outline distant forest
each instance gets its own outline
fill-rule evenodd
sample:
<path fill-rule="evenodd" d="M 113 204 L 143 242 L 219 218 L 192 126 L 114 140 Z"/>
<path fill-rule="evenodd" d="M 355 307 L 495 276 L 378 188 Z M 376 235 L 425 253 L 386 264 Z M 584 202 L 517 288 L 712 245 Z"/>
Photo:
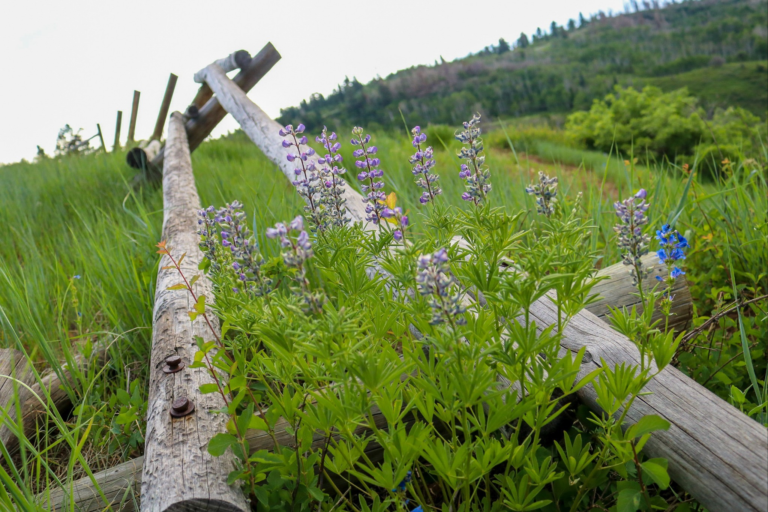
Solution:
<path fill-rule="evenodd" d="M 584 110 L 618 84 L 639 87 L 650 84 L 669 89 L 687 86 L 708 110 L 733 104 L 745 107 L 764 119 L 768 108 L 768 71 L 764 62 L 768 57 L 768 0 L 690 0 L 676 3 L 640 2 L 632 0 L 626 12 L 615 15 L 600 12 L 587 18 L 582 15 L 561 27 L 554 22 L 545 30 L 538 28 L 531 37 L 523 33 L 513 43 L 502 39 L 479 52 L 451 62 L 442 61 L 406 69 L 366 84 L 347 78 L 327 97 L 317 93 L 299 105 L 281 110 L 280 122 L 301 122 L 314 131 L 324 124 L 341 127 L 359 124 L 370 128 L 402 126 L 402 116 L 412 122 L 455 125 L 476 110 L 492 118 Z"/>

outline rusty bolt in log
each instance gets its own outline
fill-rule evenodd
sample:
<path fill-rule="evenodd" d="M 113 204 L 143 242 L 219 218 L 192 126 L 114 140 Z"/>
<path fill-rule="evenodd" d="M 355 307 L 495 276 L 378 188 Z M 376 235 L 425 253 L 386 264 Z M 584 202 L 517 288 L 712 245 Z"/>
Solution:
<path fill-rule="evenodd" d="M 194 402 L 185 397 L 183 397 L 175 400 L 172 404 L 170 415 L 175 418 L 180 418 L 184 417 L 193 413 L 195 409 L 195 405 Z"/>
<path fill-rule="evenodd" d="M 162 369 L 164 373 L 169 374 L 175 373 L 181 371 L 185 366 L 180 356 L 176 355 L 173 355 L 166 358 L 165 361 L 166 365 L 164 365 Z"/>

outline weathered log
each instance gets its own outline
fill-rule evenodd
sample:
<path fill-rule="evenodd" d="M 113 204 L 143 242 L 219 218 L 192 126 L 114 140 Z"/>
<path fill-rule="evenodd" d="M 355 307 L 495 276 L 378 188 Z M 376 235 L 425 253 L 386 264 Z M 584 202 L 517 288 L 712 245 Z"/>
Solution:
<path fill-rule="evenodd" d="M 175 74 L 171 73 L 169 78 L 160 109 L 153 134 L 151 138 L 153 140 L 161 140 L 165 123 L 169 111 L 170 105 L 175 88 L 178 77 Z"/>
<path fill-rule="evenodd" d="M 0 442 L 7 448 L 17 444 L 17 439 L 8 427 L 8 423 L 17 423 L 17 405 L 21 404 L 22 416 L 24 412 L 24 397 L 28 391 L 22 384 L 31 385 L 34 380 L 34 375 L 24 354 L 16 350 L 8 348 L 9 349 L 0 349 L 0 408 L 5 411 L 0 413 Z"/>
<path fill-rule="evenodd" d="M 63 364 L 59 373 L 52 372 L 42 375 L 38 382 L 34 382 L 34 375 L 32 375 L 30 389 L 19 387 L 19 400 L 21 404 L 24 435 L 28 438 L 34 436 L 39 424 L 49 421 L 50 417 L 49 409 L 55 409 L 63 415 L 67 414 L 73 406 L 71 396 L 65 388 L 73 377 L 68 364 Z M 94 351 L 90 360 L 86 360 L 76 356 L 74 362 L 83 372 L 89 364 L 103 365 L 107 357 L 107 349 L 101 348 Z M 11 455 L 15 455 L 19 449 L 19 440 L 4 424 L 0 429 L 0 439 L 4 444 Z M 38 397 L 47 402 L 41 403 Z M 51 396 L 49 401 L 47 395 Z"/>
<path fill-rule="evenodd" d="M 113 151 L 117 151 L 120 147 L 120 137 L 122 121 L 122 111 L 117 111 L 115 134 L 113 147 Z"/>
<path fill-rule="evenodd" d="M 768 434 L 763 427 L 671 366 L 664 370 L 647 388 L 655 393 L 643 398 L 629 413 L 627 427 L 637 421 L 641 416 L 653 412 L 673 423 L 669 431 L 655 434 L 646 445 L 649 454 L 668 458 L 671 476 L 711 511 L 730 511 L 736 503 L 739 510 L 767 510 L 768 497 Z M 234 117 L 251 140 L 291 179 L 292 166 L 285 159 L 286 150 L 281 147 L 278 132 L 280 126 L 272 120 L 229 80 L 220 68 L 212 64 L 201 72 L 223 106 Z M 583 346 L 589 346 L 592 363 L 585 363 L 585 367 L 599 365 L 600 356 L 611 366 L 623 363 L 638 364 L 639 354 L 634 344 L 627 338 L 614 331 L 588 311 L 583 311 L 574 317 L 563 334 L 562 347 L 574 351 Z M 542 328 L 556 322 L 556 315 L 552 316 L 554 305 L 548 297 L 535 303 L 530 309 L 530 314 Z M 362 199 L 347 188 L 347 206 L 353 217 L 360 216 Z M 594 398 L 592 387 L 584 387 L 578 395 L 595 411 L 601 412 Z"/>
<path fill-rule="evenodd" d="M 190 151 L 194 151 L 205 139 L 222 119 L 226 116 L 227 112 L 221 106 L 215 97 L 211 97 L 199 110 L 198 116 L 187 120 L 186 127 L 189 143 Z M 280 60 L 281 56 L 270 42 L 257 54 L 251 60 L 232 80 L 240 89 L 246 93 Z M 152 169 L 162 169 L 164 156 L 164 147 L 153 159 L 151 165 Z"/>
<path fill-rule="evenodd" d="M 244 68 L 251 62 L 251 56 L 246 50 L 240 50 L 231 54 L 227 57 L 216 61 L 219 66 L 227 72 L 231 71 L 238 68 Z M 214 95 L 208 84 L 202 83 L 192 103 L 188 106 L 186 114 L 190 117 L 196 117 L 200 110 L 205 104 Z"/>
<path fill-rule="evenodd" d="M 628 266 L 617 264 L 606 268 L 599 272 L 598 276 L 610 278 L 596 284 L 592 291 L 599 296 L 598 301 L 591 305 L 588 309 L 599 318 L 605 320 L 610 313 L 608 306 L 632 308 L 637 305 L 639 313 L 643 310 L 638 296 L 636 287 L 632 284 L 632 278 L 628 271 Z M 692 298 L 685 279 L 676 279 L 672 289 L 673 303 L 668 328 L 679 332 L 686 328 L 692 319 Z M 652 272 L 643 282 L 643 290 L 650 290 L 659 283 L 656 279 L 657 276 L 664 278 L 666 274 L 666 268 L 658 263 L 658 258 L 654 253 L 645 255 L 642 259 L 645 268 L 652 268 Z M 658 309 L 654 312 L 653 320 L 663 320 L 663 314 Z"/>
<path fill-rule="evenodd" d="M 131 116 L 129 125 L 129 129 L 127 141 L 128 144 L 134 142 L 135 130 L 136 123 L 140 96 L 140 92 L 135 90 L 134 92 L 132 105 Z"/>
<path fill-rule="evenodd" d="M 163 255 L 158 273 L 154 308 L 145 451 L 142 479 L 142 511 L 201 510 L 239 511 L 247 508 L 242 490 L 226 484 L 228 474 L 235 469 L 233 454 L 214 457 L 207 453 L 207 441 L 219 432 L 225 432 L 227 416 L 213 413 L 226 405 L 218 393 L 202 394 L 199 386 L 216 382 L 205 368 L 186 368 L 176 373 L 165 373 L 163 369 L 165 358 L 178 355 L 187 366 L 191 363 L 197 350 L 196 335 L 210 341 L 214 337 L 205 321 L 191 322 L 187 313 L 192 309 L 193 301 L 186 290 L 167 290 L 182 280 L 176 270 L 162 268 L 173 264 L 168 256 Z M 171 117 L 167 142 L 168 153 L 163 172 L 164 221 L 163 238 L 177 260 L 185 253 L 181 267 L 188 280 L 197 273 L 202 254 L 198 248 L 197 213 L 200 203 L 194 181 L 187 138 L 181 114 L 176 111 Z M 174 400 L 185 398 L 194 403 L 195 411 L 181 418 L 173 419 L 170 414 Z M 212 283 L 203 274 L 193 286 L 196 296 L 212 297 Z M 217 318 L 209 314 L 214 329 L 218 329 Z"/>
<path fill-rule="evenodd" d="M 150 163 L 160 150 L 161 144 L 159 140 L 151 140 L 148 144 L 136 146 L 128 151 L 126 155 L 126 162 L 131 168 L 148 170 Z"/>

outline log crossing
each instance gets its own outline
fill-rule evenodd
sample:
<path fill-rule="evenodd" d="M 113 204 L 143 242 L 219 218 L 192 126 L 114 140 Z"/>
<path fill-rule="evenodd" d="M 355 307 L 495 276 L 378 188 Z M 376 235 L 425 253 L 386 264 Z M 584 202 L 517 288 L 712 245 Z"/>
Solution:
<path fill-rule="evenodd" d="M 713 512 L 739 510 L 762 512 L 768 509 L 768 435 L 765 428 L 672 367 L 668 367 L 652 381 L 648 388 L 653 394 L 642 398 L 628 416 L 627 428 L 645 414 L 654 413 L 666 418 L 672 425 L 669 431 L 655 433 L 646 445 L 649 454 L 668 458 L 670 475 L 698 500 Z M 292 167 L 285 158 L 288 151 L 280 146 L 279 124 L 270 118 L 233 83 L 217 65 L 211 64 L 198 74 L 211 87 L 222 106 L 236 119 L 245 133 L 281 170 L 292 182 Z M 591 363 L 585 363 L 585 374 L 599 364 L 601 356 L 611 367 L 622 363 L 639 364 L 639 354 L 634 344 L 626 337 L 614 331 L 589 312 L 581 312 L 573 318 L 564 332 L 561 344 L 564 350 L 576 351 L 585 345 L 591 355 Z M 551 300 L 544 297 L 531 306 L 530 314 L 543 327 L 556 323 Z M 348 210 L 356 221 L 363 215 L 362 196 L 345 186 Z M 579 390 L 579 397 L 598 414 L 602 412 L 595 401 L 592 386 Z"/>
<path fill-rule="evenodd" d="M 190 151 L 194 151 L 226 115 L 227 111 L 221 106 L 217 98 L 210 97 L 200 109 L 197 116 L 187 120 L 185 125 L 188 138 Z M 261 51 L 250 60 L 232 80 L 245 94 L 252 89 L 280 59 L 280 55 L 271 43 L 267 43 Z M 164 147 L 152 160 L 151 165 L 152 169 L 163 169 Z"/>
<path fill-rule="evenodd" d="M 187 313 L 193 307 L 188 291 L 166 289 L 182 281 L 177 271 L 161 268 L 173 264 L 167 255 L 162 257 L 158 274 L 155 298 L 145 450 L 141 488 L 141 511 L 149 512 L 205 510 L 228 511 L 246 511 L 246 503 L 242 491 L 226 484 L 227 475 L 235 468 L 232 453 L 213 458 L 207 451 L 207 441 L 220 432 L 224 432 L 228 416 L 212 413 L 226 405 L 218 393 L 201 394 L 200 385 L 215 382 L 206 369 L 185 367 L 181 372 L 167 374 L 163 370 L 165 359 L 176 354 L 187 366 L 191 363 L 197 350 L 195 335 L 211 341 L 212 335 L 203 319 L 192 323 Z M 193 177 L 189 149 L 182 116 L 176 112 L 171 115 L 163 174 L 163 190 L 164 208 L 163 237 L 177 261 L 186 252 L 181 266 L 188 280 L 197 274 L 202 255 L 198 247 L 197 214 L 200 204 Z M 195 412 L 184 417 L 173 419 L 170 414 L 173 402 L 182 397 L 194 402 Z M 203 274 L 193 286 L 197 296 L 212 297 L 212 283 Z M 210 315 L 214 328 L 219 329 L 215 315 Z"/>

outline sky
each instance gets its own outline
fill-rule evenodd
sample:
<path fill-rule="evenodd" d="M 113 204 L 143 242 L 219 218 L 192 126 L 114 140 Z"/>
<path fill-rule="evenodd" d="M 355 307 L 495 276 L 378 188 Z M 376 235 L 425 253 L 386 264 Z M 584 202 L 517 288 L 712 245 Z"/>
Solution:
<path fill-rule="evenodd" d="M 624 0 L 479 0 L 463 1 L 401 0 L 265 1 L 261 0 L 167 1 L 7 0 L 0 8 L 0 65 L 4 71 L 0 86 L 0 97 L 4 98 L 0 136 L 0 164 L 35 158 L 37 144 L 51 155 L 59 129 L 68 123 L 87 137 L 95 134 L 99 122 L 107 145 L 112 148 L 117 110 L 123 110 L 122 144 L 127 136 L 133 90 L 141 91 L 136 132 L 137 140 L 151 136 L 170 72 L 179 76 L 170 110 L 184 111 L 199 87 L 191 78 L 196 71 L 240 48 L 254 54 L 271 41 L 283 57 L 248 95 L 272 117 L 277 117 L 281 108 L 296 105 L 314 93 L 329 94 L 347 75 L 363 82 L 412 66 L 459 58 L 497 42 L 502 37 L 511 42 L 524 32 L 530 36 L 539 27 L 546 31 L 553 20 L 562 26 L 580 14 L 624 10 Z M 237 123 L 228 115 L 211 134 L 215 137 L 237 129 Z"/>

